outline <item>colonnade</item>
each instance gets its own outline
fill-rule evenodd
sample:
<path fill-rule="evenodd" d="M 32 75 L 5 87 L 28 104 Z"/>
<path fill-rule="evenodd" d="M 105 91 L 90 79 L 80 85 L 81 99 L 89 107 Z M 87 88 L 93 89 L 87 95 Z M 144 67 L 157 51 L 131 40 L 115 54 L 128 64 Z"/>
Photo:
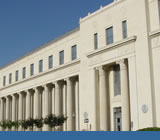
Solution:
<path fill-rule="evenodd" d="M 111 67 L 116 64 L 111 65 L 113 64 L 109 65 L 108 67 L 107 65 L 101 66 L 97 68 L 96 68 L 98 72 L 99 78 L 99 115 L 100 130 L 106 131 L 110 131 L 110 116 L 111 116 L 110 113 L 114 111 L 110 111 L 110 94 L 107 86 L 109 81 L 107 80 L 107 76 L 109 72 L 110 67 Z M 127 64 L 125 60 L 122 60 L 115 63 L 120 66 L 120 77 L 121 97 L 122 118 L 122 131 L 129 131 L 130 129 L 130 105 L 129 98 L 128 75 L 128 71 Z M 115 119 L 113 118 L 111 118 L 111 119 Z"/>
<path fill-rule="evenodd" d="M 72 131 L 79 130 L 79 82 L 78 77 L 73 77 L 71 78 L 67 78 L 63 80 L 58 81 L 44 85 L 22 91 L 6 96 L 0 97 L 0 121 L 7 120 L 13 121 L 24 120 L 31 118 L 39 118 L 43 117 L 44 118 L 49 115 L 51 114 L 55 114 L 56 116 L 63 115 L 67 116 L 68 117 L 66 122 L 64 123 L 62 127 L 57 128 L 57 130 L 64 131 Z M 50 131 L 52 130 L 46 125 L 41 129 L 34 128 L 35 131 Z M 18 131 L 23 131 L 22 128 L 18 128 Z M 14 127 L 12 131 L 17 131 Z"/>

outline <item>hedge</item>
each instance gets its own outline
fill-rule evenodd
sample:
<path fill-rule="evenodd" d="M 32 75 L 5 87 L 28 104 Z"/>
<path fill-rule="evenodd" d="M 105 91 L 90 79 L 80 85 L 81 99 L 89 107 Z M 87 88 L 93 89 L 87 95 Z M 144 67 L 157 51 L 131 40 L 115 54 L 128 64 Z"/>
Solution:
<path fill-rule="evenodd" d="M 160 131 L 160 128 L 153 127 L 155 128 L 146 128 L 138 130 L 139 131 Z"/>

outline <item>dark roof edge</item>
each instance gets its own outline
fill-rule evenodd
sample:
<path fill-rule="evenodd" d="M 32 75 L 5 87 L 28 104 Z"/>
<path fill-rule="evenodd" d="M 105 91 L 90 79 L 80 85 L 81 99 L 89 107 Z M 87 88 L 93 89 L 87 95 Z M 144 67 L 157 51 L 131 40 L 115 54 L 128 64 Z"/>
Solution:
<path fill-rule="evenodd" d="M 32 51 L 27 53 L 23 56 L 20 57 L 5 65 L 1 67 L 0 66 L 0 70 L 1 70 L 12 64 L 13 64 L 22 59 L 40 50 L 50 45 L 51 44 L 56 42 L 64 38 L 69 35 L 71 35 L 71 34 L 80 30 L 80 27 L 78 27 L 74 29 L 56 38 L 55 39 L 48 42 L 38 48 L 37 48 Z"/>

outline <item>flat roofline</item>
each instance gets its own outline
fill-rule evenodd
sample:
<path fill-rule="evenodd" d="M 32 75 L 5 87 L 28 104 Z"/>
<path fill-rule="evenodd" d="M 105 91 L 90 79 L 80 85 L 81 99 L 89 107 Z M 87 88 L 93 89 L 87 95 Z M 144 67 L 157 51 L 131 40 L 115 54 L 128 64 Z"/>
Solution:
<path fill-rule="evenodd" d="M 32 54 L 39 51 L 40 50 L 46 47 L 47 47 L 53 43 L 54 43 L 72 34 L 73 33 L 74 33 L 80 30 L 80 27 L 78 27 L 74 29 L 68 32 L 67 32 L 64 34 L 56 38 L 55 39 L 48 42 L 38 48 L 37 48 L 32 51 L 25 54 L 25 55 L 18 58 L 5 65 L 1 67 L 0 66 L 0 70 L 1 70 L 15 63 L 20 60 L 21 60 L 26 57 L 27 57 Z"/>
<path fill-rule="evenodd" d="M 99 7 L 101 8 L 91 13 L 89 11 L 88 15 L 82 18 L 80 18 L 80 23 L 82 23 L 87 20 L 93 17 L 94 16 L 95 16 L 100 13 L 106 10 L 111 8 L 116 5 L 126 0 L 116 0 L 118 1 L 112 0 L 114 1 L 110 3 L 103 7 L 104 6 Z"/>

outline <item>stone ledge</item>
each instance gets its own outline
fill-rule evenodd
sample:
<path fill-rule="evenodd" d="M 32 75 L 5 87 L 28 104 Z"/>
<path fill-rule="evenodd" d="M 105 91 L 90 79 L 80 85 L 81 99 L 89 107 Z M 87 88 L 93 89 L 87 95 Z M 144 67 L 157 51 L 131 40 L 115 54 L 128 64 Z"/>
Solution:
<path fill-rule="evenodd" d="M 91 52 L 85 55 L 89 58 L 91 58 L 91 57 L 101 53 L 107 51 L 111 49 L 114 49 L 121 46 L 125 44 L 128 44 L 132 42 L 135 42 L 137 38 L 136 36 L 132 36 L 132 37 L 127 38 L 121 41 L 108 45 L 102 48 L 100 48 Z"/>
<path fill-rule="evenodd" d="M 80 59 L 75 60 L 73 61 L 62 65 L 54 68 L 41 73 L 35 75 L 27 78 L 23 80 L 16 82 L 12 83 L 14 84 L 8 85 L 0 89 L 0 91 L 13 86 L 17 85 L 22 83 L 36 78 L 47 74 L 53 72 L 66 68 L 76 64 L 79 64 L 80 63 Z"/>

